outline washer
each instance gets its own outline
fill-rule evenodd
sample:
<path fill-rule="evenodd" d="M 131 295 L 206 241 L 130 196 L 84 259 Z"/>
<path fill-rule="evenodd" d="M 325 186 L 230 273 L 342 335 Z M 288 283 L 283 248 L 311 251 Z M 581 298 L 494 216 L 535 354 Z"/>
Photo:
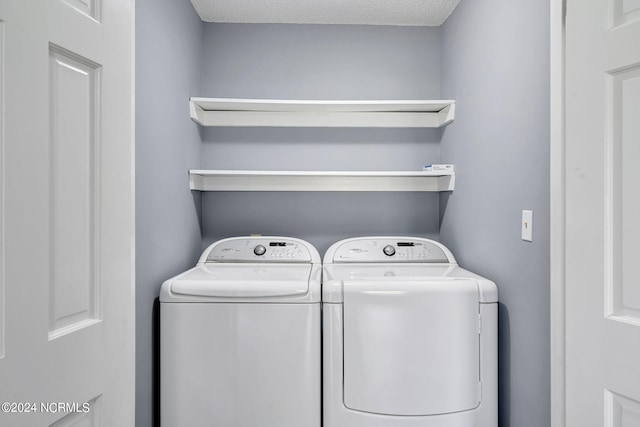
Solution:
<path fill-rule="evenodd" d="M 459 267 L 452 253 L 440 243 L 428 239 L 411 237 L 362 237 L 340 241 L 330 247 L 324 257 L 323 286 L 323 426 L 331 427 L 497 427 L 497 288 L 493 282 Z"/>
<path fill-rule="evenodd" d="M 316 249 L 305 241 L 287 237 L 236 237 L 218 241 L 206 249 L 195 267 L 165 282 L 161 289 L 161 423 L 163 427 L 202 427 L 206 426 L 251 427 L 276 426 L 280 427 L 321 426 L 321 339 L 320 294 L 321 259 Z"/>

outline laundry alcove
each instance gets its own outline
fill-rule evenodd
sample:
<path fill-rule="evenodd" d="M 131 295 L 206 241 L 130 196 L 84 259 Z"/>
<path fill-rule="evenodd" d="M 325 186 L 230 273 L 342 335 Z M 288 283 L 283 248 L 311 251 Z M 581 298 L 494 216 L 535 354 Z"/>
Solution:
<path fill-rule="evenodd" d="M 505 2 L 501 0 L 462 0 L 445 23 L 438 27 L 412 26 L 251 23 L 203 23 L 188 0 L 136 0 L 137 145 L 136 149 L 137 259 L 137 426 L 148 427 L 154 424 L 151 323 L 152 302 L 163 280 L 193 265 L 205 245 L 225 236 L 253 233 L 294 235 L 315 244 L 321 252 L 333 241 L 357 235 L 400 234 L 434 238 L 449 246 L 463 266 L 493 279 L 500 289 L 500 417 L 505 426 L 534 427 L 547 424 L 549 414 L 548 375 L 548 220 L 548 5 L 543 2 Z M 191 120 L 189 98 L 263 99 L 268 100 L 455 100 L 455 121 L 438 128 L 382 127 L 328 127 L 200 126 Z M 263 191 L 204 191 L 191 171 L 301 171 L 300 177 L 312 171 L 388 172 L 399 171 L 421 174 L 423 165 L 433 163 L 455 164 L 455 191 Z M 536 231 L 533 244 L 524 244 L 519 238 L 520 210 L 535 209 Z"/>

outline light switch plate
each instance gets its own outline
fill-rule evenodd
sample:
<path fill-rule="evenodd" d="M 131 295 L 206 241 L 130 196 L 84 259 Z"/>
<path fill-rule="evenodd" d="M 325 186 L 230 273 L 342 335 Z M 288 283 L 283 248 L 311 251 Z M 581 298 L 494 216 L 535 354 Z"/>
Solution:
<path fill-rule="evenodd" d="M 522 215 L 521 236 L 522 240 L 532 242 L 533 232 L 533 211 L 529 210 L 523 210 Z"/>

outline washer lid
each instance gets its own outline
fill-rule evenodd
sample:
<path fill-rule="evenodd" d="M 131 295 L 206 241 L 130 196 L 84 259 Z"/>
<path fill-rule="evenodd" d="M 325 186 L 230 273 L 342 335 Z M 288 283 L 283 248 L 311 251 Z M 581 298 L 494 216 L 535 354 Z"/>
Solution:
<path fill-rule="evenodd" d="M 240 298 L 288 297 L 306 295 L 309 291 L 309 284 L 313 266 L 309 264 L 293 264 L 287 265 L 277 264 L 247 263 L 242 265 L 224 264 L 206 264 L 198 266 L 166 282 L 163 286 L 171 296 L 182 297 L 197 297 Z"/>

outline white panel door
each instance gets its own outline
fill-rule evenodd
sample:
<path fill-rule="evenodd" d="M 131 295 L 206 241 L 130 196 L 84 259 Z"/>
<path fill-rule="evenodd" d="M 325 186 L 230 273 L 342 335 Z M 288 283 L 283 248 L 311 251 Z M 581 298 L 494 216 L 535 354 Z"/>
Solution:
<path fill-rule="evenodd" d="M 2 240 L 0 254 L 0 426 L 134 426 L 134 331 L 133 100 L 133 2 L 129 0 L 0 0 L 0 138 L 1 160 L 0 213 Z"/>
<path fill-rule="evenodd" d="M 640 79 L 640 0 L 569 0 L 567 5 L 566 28 L 566 426 L 571 427 L 607 426 L 612 427 L 640 427 L 640 268 Z"/>

